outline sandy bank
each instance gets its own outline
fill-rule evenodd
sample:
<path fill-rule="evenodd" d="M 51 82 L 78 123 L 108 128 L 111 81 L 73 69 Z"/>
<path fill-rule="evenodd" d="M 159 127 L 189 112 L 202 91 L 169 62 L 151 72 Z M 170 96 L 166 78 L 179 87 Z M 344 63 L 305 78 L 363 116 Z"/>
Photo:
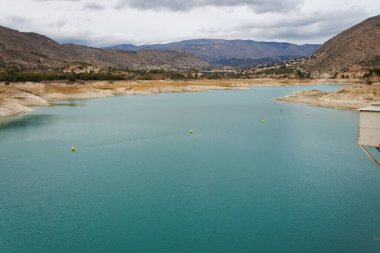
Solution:
<path fill-rule="evenodd" d="M 319 80 L 299 80 L 277 79 L 252 79 L 250 80 L 202 80 L 180 81 L 117 81 L 113 82 L 103 81 L 93 81 L 82 84 L 73 84 L 69 85 L 61 82 L 41 83 L 15 83 L 10 85 L 0 84 L 0 116 L 9 116 L 28 112 L 32 111 L 31 106 L 44 106 L 49 105 L 49 101 L 57 100 L 76 99 L 82 99 L 106 97 L 122 94 L 137 95 L 145 95 L 162 93 L 181 92 L 196 92 L 216 90 L 245 89 L 256 86 L 279 86 L 302 85 L 309 85 L 325 83 L 340 83 L 344 80 L 331 80 L 327 79 Z"/>
<path fill-rule="evenodd" d="M 368 106 L 375 103 L 380 103 L 380 84 L 364 85 L 366 84 L 353 84 L 355 85 L 346 86 L 342 88 L 335 92 L 323 92 L 318 90 L 304 91 L 297 91 L 287 96 L 282 97 L 277 100 L 290 102 L 303 103 L 316 106 L 331 107 L 335 108 L 350 109 L 357 109 Z"/>

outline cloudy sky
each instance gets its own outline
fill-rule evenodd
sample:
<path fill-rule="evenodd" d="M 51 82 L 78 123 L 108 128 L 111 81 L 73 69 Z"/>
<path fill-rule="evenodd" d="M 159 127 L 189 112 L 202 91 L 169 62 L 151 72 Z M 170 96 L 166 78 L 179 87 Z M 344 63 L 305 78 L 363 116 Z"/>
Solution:
<path fill-rule="evenodd" d="M 143 44 L 172 42 L 186 39 L 205 38 L 238 39 L 251 39 L 261 41 L 285 41 L 299 44 L 310 43 L 322 43 L 332 36 L 371 16 L 380 15 L 380 1 L 374 0 L 99 0 L 95 1 L 87 0 L 0 0 L 0 25 L 27 32 L 32 31 L 46 35 L 62 43 L 70 42 L 94 46 L 105 46 L 124 43 Z"/>

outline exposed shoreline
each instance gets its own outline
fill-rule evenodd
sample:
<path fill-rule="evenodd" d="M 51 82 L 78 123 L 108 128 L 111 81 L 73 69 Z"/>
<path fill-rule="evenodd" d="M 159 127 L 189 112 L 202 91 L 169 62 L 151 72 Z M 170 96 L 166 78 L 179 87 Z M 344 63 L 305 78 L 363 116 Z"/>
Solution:
<path fill-rule="evenodd" d="M 282 101 L 307 104 L 309 105 L 341 109 L 357 109 L 368 106 L 374 103 L 380 103 L 380 84 L 365 85 L 363 84 L 354 84 L 352 85 L 343 87 L 335 92 L 325 92 L 317 90 L 301 91 L 296 91 L 291 94 L 277 99 L 277 100 Z"/>
<path fill-rule="evenodd" d="M 163 93 L 184 92 L 197 92 L 217 90 L 225 90 L 248 89 L 251 87 L 272 86 L 306 86 L 320 84 L 351 84 L 355 82 L 354 80 L 341 79 L 309 79 L 301 80 L 279 79 L 255 79 L 247 80 L 201 80 L 179 81 L 115 81 L 111 82 L 107 81 L 90 81 L 83 84 L 73 84 L 69 85 L 61 82 L 39 83 L 16 83 L 9 85 L 0 82 L 0 117 L 9 116 L 31 112 L 33 106 L 49 106 L 49 101 L 73 99 L 84 99 L 108 97 L 121 94 L 134 95 L 146 95 Z M 278 99 L 283 101 L 298 102 L 322 106 L 329 106 L 316 99 L 301 99 L 304 94 L 294 94 Z M 344 108 L 347 105 L 337 103 L 333 107 Z"/>

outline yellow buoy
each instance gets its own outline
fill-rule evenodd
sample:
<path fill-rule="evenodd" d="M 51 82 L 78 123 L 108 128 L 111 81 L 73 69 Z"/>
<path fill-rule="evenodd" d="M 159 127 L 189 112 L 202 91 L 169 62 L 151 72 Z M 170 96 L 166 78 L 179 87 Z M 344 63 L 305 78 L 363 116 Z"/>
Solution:
<path fill-rule="evenodd" d="M 75 152 L 76 151 L 76 147 L 74 146 L 71 148 L 72 152 Z"/>
<path fill-rule="evenodd" d="M 262 123 L 260 124 L 264 124 L 265 122 L 265 120 L 263 118 L 260 122 Z"/>
<path fill-rule="evenodd" d="M 193 130 L 189 130 L 189 134 L 193 134 Z"/>

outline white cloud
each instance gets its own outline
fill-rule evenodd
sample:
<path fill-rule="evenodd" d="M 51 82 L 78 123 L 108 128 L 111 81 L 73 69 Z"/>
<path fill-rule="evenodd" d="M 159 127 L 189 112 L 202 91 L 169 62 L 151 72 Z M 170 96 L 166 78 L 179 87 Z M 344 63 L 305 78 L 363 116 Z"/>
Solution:
<path fill-rule="evenodd" d="M 299 43 L 322 43 L 339 32 L 369 17 L 380 13 L 380 2 L 369 0 L 229 0 L 190 0 L 186 1 L 178 0 L 105 0 L 101 1 L 81 0 L 1 0 L 0 17 L 0 25 L 24 31 L 29 31 L 41 33 L 61 42 L 73 42 L 95 46 L 103 46 L 122 43 L 133 43 L 137 44 L 158 43 L 198 38 L 250 39 L 264 41 L 285 41 Z"/>

